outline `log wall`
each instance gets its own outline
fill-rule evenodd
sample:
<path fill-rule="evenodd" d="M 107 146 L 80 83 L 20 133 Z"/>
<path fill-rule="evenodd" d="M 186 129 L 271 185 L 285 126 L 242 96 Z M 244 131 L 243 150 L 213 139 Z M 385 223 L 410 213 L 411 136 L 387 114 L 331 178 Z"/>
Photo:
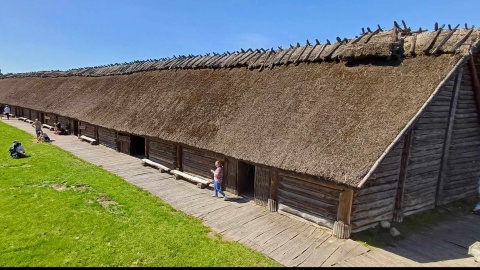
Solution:
<path fill-rule="evenodd" d="M 332 228 L 337 218 L 337 214 L 341 189 L 331 185 L 325 185 L 321 182 L 315 179 L 301 176 L 293 174 L 279 173 L 278 178 L 278 211 L 295 215 L 325 227 Z"/>
<path fill-rule="evenodd" d="M 84 135 L 91 138 L 95 139 L 96 137 L 95 126 L 91 124 L 85 122 L 81 122 L 80 125 L 86 128 L 82 129 L 80 129 L 80 135 Z M 62 124 L 63 126 L 63 123 Z"/>
<path fill-rule="evenodd" d="M 439 92 L 422 114 L 414 126 L 413 130 L 410 154 L 406 171 L 406 176 L 403 200 L 403 216 L 407 216 L 419 212 L 435 208 L 436 193 L 441 165 L 446 134 L 454 86 L 454 76 Z"/>
<path fill-rule="evenodd" d="M 34 110 L 30 110 L 30 114 L 31 118 L 30 119 L 34 121 L 35 121 L 36 118 L 40 119 L 38 120 L 41 121 L 40 114 L 40 112 Z"/>
<path fill-rule="evenodd" d="M 49 125 L 54 126 L 54 124 L 56 121 L 56 115 L 52 113 L 45 113 L 44 116 L 44 124 L 45 124 Z"/>
<path fill-rule="evenodd" d="M 115 130 L 111 129 L 104 128 L 102 127 L 98 127 L 99 143 L 100 144 L 105 146 L 116 150 L 117 148 L 117 135 Z"/>
<path fill-rule="evenodd" d="M 404 139 L 401 139 L 380 164 L 376 170 L 361 189 L 355 191 L 353 201 L 351 218 L 352 232 L 356 232 L 378 225 L 379 222 L 385 220 L 392 221 L 396 197 L 399 177 L 401 160 L 404 143 Z"/>
<path fill-rule="evenodd" d="M 13 113 L 16 117 L 19 117 L 19 114 L 17 113 L 18 107 L 14 106 L 10 106 L 10 110 L 12 114 Z M 0 114 L 3 114 L 3 111 L 0 111 Z"/>
<path fill-rule="evenodd" d="M 173 169 L 177 167 L 177 148 L 175 144 L 170 142 L 164 141 L 154 138 L 149 138 L 149 159 L 153 161 L 168 167 L 169 168 Z"/>
<path fill-rule="evenodd" d="M 264 167 L 258 166 L 256 166 L 255 171 L 254 194 L 254 201 L 259 205 L 263 206 L 267 206 L 270 193 L 271 174 L 271 170 Z"/>
<path fill-rule="evenodd" d="M 22 108 L 23 116 L 24 117 L 29 118 L 27 119 L 31 119 L 30 110 L 27 108 Z"/>
<path fill-rule="evenodd" d="M 191 173 L 196 174 L 200 176 L 208 178 L 213 180 L 213 175 L 210 171 L 211 169 L 215 169 L 215 161 L 222 158 L 212 153 L 187 147 L 182 147 L 182 161 L 183 171 Z"/>
<path fill-rule="evenodd" d="M 477 192 L 478 182 L 480 175 L 480 126 L 479 117 L 475 101 L 475 96 L 474 89 L 472 85 L 472 78 L 473 74 L 468 67 L 465 67 L 461 85 L 459 90 L 456 110 L 451 137 L 451 141 L 448 156 L 446 177 L 441 189 L 438 204 L 444 204 L 469 196 L 475 196 Z"/>

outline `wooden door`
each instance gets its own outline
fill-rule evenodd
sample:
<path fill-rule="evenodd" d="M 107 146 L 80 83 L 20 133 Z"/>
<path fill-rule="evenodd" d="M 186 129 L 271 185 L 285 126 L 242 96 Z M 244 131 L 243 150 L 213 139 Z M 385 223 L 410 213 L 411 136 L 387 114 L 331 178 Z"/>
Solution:
<path fill-rule="evenodd" d="M 122 135 L 118 134 L 117 139 L 118 151 L 122 153 L 129 154 L 130 154 L 130 144 L 131 140 L 129 135 Z"/>

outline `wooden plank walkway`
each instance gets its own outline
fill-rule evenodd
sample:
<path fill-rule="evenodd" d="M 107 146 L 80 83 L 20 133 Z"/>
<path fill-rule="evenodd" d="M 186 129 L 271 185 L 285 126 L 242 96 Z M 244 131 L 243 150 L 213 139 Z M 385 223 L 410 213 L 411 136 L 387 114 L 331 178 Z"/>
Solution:
<path fill-rule="evenodd" d="M 351 240 L 338 239 L 329 232 L 309 223 L 277 213 L 270 212 L 264 207 L 256 205 L 252 200 L 229 194 L 229 201 L 211 197 L 212 189 L 198 189 L 195 184 L 182 180 L 177 180 L 171 175 L 141 164 L 141 159 L 121 153 L 101 145 L 91 145 L 73 136 L 64 136 L 52 135 L 53 144 L 91 163 L 98 165 L 131 183 L 146 190 L 184 213 L 197 217 L 207 226 L 228 240 L 237 241 L 268 256 L 289 267 L 301 266 L 306 267 L 331 266 L 347 267 L 384 266 L 465 266 L 476 267 L 480 266 L 473 258 L 467 254 L 469 245 L 480 240 L 480 231 L 469 233 L 465 231 L 477 230 L 480 220 L 480 216 L 469 216 L 463 220 L 443 223 L 427 232 L 420 232 L 415 236 L 399 242 L 396 247 L 378 248 L 370 249 L 359 243 Z M 15 119 L 8 120 L 2 121 L 34 135 L 34 131 L 29 124 Z M 460 230 L 464 234 L 456 235 Z"/>

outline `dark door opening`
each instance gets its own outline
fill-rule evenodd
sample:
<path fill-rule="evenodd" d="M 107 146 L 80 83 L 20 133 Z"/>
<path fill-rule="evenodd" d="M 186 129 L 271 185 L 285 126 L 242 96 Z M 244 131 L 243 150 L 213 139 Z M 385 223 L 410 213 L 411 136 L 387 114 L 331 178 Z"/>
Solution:
<path fill-rule="evenodd" d="M 78 130 L 79 124 L 80 123 L 76 120 L 74 120 L 73 123 L 73 134 L 76 136 L 80 135 L 79 134 Z M 72 132 L 70 131 L 69 131 L 70 133 Z"/>
<path fill-rule="evenodd" d="M 254 198 L 254 194 L 255 172 L 255 167 L 254 165 L 239 161 L 238 164 L 238 172 L 239 194 L 245 197 Z"/>
<path fill-rule="evenodd" d="M 131 142 L 130 148 L 131 146 L 130 153 L 133 157 L 134 156 L 141 158 L 144 158 L 145 156 L 145 138 L 143 137 L 132 135 L 130 136 Z"/>

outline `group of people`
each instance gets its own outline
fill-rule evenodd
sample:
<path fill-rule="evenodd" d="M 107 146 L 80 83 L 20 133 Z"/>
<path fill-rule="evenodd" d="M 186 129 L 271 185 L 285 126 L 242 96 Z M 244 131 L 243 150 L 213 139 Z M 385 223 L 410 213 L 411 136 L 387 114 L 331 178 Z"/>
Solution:
<path fill-rule="evenodd" d="M 228 200 L 228 198 L 222 189 L 221 185 L 223 180 L 224 171 L 223 166 L 223 162 L 218 159 L 215 163 L 216 170 L 210 170 L 213 175 L 214 189 L 214 193 L 211 197 L 218 197 L 218 192 L 223 196 L 224 200 Z M 32 124 L 32 128 L 34 126 L 38 141 L 51 141 L 47 134 L 43 132 L 42 128 L 43 124 L 37 118 Z M 21 143 L 15 140 L 10 148 L 10 152 L 12 156 L 16 158 L 19 157 L 26 157 L 25 151 Z M 60 122 L 54 123 L 54 134 L 61 134 L 62 130 Z"/>
<path fill-rule="evenodd" d="M 10 118 L 11 112 L 9 105 L 4 105 L 6 106 L 0 105 L 0 119 L 3 119 L 4 114 L 7 118 L 8 119 Z"/>
<path fill-rule="evenodd" d="M 35 132 L 37 136 L 37 141 L 42 142 L 40 141 L 44 141 L 48 142 L 51 141 L 51 140 L 47 134 L 42 130 L 43 124 L 37 119 L 32 123 L 32 127 L 36 128 L 35 129 Z M 54 134 L 62 134 L 62 129 L 61 124 L 58 120 L 58 122 L 54 124 Z"/>

